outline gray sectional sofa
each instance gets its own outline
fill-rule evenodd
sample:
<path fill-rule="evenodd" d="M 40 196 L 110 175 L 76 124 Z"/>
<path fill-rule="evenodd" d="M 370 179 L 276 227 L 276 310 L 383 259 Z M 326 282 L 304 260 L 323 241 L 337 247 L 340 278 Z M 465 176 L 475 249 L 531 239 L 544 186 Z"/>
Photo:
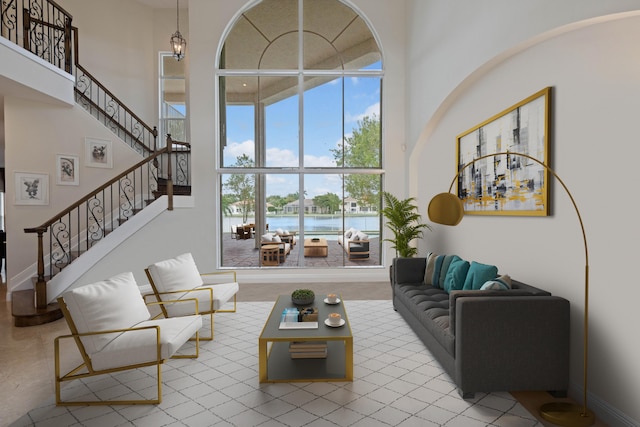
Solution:
<path fill-rule="evenodd" d="M 391 281 L 394 309 L 400 313 L 452 379 L 463 398 L 472 398 L 476 392 L 535 390 L 545 390 L 560 396 L 566 395 L 569 378 L 569 302 L 540 289 L 512 280 L 510 289 L 502 290 L 444 290 L 436 284 L 425 284 L 425 271 L 427 267 L 427 258 L 394 258 L 391 270 Z"/>

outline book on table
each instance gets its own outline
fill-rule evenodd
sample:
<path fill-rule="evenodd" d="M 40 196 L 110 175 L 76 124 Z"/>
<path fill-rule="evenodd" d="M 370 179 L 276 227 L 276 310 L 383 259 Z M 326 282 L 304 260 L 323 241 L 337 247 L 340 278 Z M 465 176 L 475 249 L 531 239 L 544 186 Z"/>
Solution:
<path fill-rule="evenodd" d="M 279 329 L 318 329 L 317 314 L 317 308 L 311 308 L 311 307 L 300 310 L 291 307 L 285 309 L 282 314 L 281 321 L 279 325 Z"/>
<path fill-rule="evenodd" d="M 298 342 L 291 342 L 289 345 L 289 351 L 292 359 L 311 358 L 326 358 L 328 350 L 327 343 L 326 341 L 300 341 Z"/>

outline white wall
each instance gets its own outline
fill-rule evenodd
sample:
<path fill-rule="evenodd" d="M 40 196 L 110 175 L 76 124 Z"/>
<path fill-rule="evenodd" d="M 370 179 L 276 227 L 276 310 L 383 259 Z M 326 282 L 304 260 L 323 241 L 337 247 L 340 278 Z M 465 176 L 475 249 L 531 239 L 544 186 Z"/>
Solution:
<path fill-rule="evenodd" d="M 92 75 L 144 121 L 152 126 L 157 123 L 158 111 L 156 98 L 149 95 L 157 93 L 157 69 L 156 32 L 154 28 L 154 10 L 135 1 L 127 0 L 94 1 L 80 0 L 60 0 L 59 4 L 73 16 L 72 25 L 78 28 L 79 63 Z M 167 30 L 166 47 L 170 36 L 173 30 Z M 175 8 L 174 15 L 173 26 L 175 26 Z"/>
<path fill-rule="evenodd" d="M 7 160 L 6 181 L 7 263 L 8 288 L 9 292 L 20 286 L 24 278 L 20 278 L 24 270 L 33 271 L 37 258 L 37 235 L 24 233 L 24 228 L 37 227 L 91 191 L 134 164 L 142 158 L 132 148 L 120 140 L 80 106 L 67 107 L 10 97 L 5 97 L 5 132 L 6 142 L 5 155 Z M 16 172 L 48 173 L 49 177 L 49 206 L 33 206 L 15 205 L 14 174 Z M 85 167 L 85 136 L 112 141 L 113 147 L 113 169 Z M 76 155 L 79 159 L 79 186 L 66 186 L 56 185 L 56 154 Z"/>
<path fill-rule="evenodd" d="M 548 85 L 553 87 L 551 165 L 573 193 L 584 220 L 589 246 L 590 282 L 590 351 L 589 378 L 590 406 L 611 425 L 640 425 L 640 408 L 636 405 L 640 391 L 640 345 L 632 328 L 640 322 L 637 307 L 640 291 L 635 283 L 635 261 L 640 233 L 633 216 L 635 185 L 634 160 L 640 153 L 640 148 L 634 138 L 640 102 L 640 58 L 635 41 L 640 37 L 640 18 L 632 17 L 588 25 L 577 25 L 545 35 L 535 34 L 542 28 L 517 31 L 507 24 L 496 30 L 495 22 L 528 24 L 521 21 L 522 14 L 535 15 L 522 1 L 519 7 L 470 14 L 475 18 L 440 34 L 439 42 L 447 46 L 458 40 L 473 40 L 476 47 L 501 39 L 501 47 L 494 51 L 487 48 L 481 56 L 468 50 L 450 52 L 446 63 L 465 70 L 436 90 L 433 82 L 427 83 L 438 101 L 427 105 L 422 96 L 409 96 L 409 110 L 420 109 L 425 115 L 415 118 L 410 133 L 417 138 L 410 160 L 412 164 L 411 183 L 425 216 L 427 202 L 434 194 L 447 190 L 456 170 L 456 136 Z M 584 246 L 577 218 L 569 199 L 558 182 L 552 182 L 552 215 L 548 217 L 467 217 L 455 228 L 435 225 L 420 246 L 422 252 L 455 253 L 466 259 L 498 265 L 501 272 L 569 299 L 572 307 L 571 394 L 581 401 L 584 298 Z M 413 60 L 428 64 L 431 75 L 444 75 L 443 66 L 437 66 L 432 57 L 416 40 L 423 38 L 421 28 L 412 27 L 412 45 L 409 55 Z M 443 7 L 443 2 L 413 2 L 409 16 L 432 6 Z M 512 29 L 515 43 L 524 42 L 515 50 L 510 44 Z M 614 7 L 628 6 L 629 2 L 606 2 Z M 455 13 L 446 6 L 438 13 Z M 529 30 L 535 43 L 526 43 Z M 408 83 L 415 84 L 419 76 L 415 75 Z M 479 2 L 469 1 L 471 8 Z"/>

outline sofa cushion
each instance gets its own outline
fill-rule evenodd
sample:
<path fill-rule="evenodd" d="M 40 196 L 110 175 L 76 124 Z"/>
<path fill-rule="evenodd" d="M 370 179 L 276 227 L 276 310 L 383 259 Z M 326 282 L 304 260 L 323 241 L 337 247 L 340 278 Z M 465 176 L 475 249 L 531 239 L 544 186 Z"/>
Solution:
<path fill-rule="evenodd" d="M 506 275 L 502 275 L 492 280 L 485 282 L 479 290 L 506 290 L 511 289 L 511 281 L 510 276 Z"/>
<path fill-rule="evenodd" d="M 479 290 L 484 283 L 497 277 L 497 267 L 492 265 L 488 265 L 472 261 L 463 287 L 464 290 Z"/>
<path fill-rule="evenodd" d="M 261 236 L 261 241 L 264 242 L 272 242 L 273 240 L 274 235 L 270 233 L 267 233 Z"/>
<path fill-rule="evenodd" d="M 453 260 L 456 255 L 438 255 L 435 260 L 434 271 L 432 279 L 432 285 L 439 288 L 444 289 L 444 284 L 447 272 L 450 264 Z"/>
<path fill-rule="evenodd" d="M 461 290 L 464 285 L 470 265 L 468 261 L 464 260 L 459 257 L 454 255 L 452 260 L 449 266 L 445 277 L 443 289 L 447 292 L 450 292 L 454 290 Z"/>
<path fill-rule="evenodd" d="M 430 252 L 427 256 L 426 262 L 426 266 L 424 278 L 424 285 L 433 285 L 433 278 L 435 267 L 435 263 L 437 256 L 437 254 Z"/>
<path fill-rule="evenodd" d="M 354 236 L 358 238 L 357 239 L 355 238 L 352 240 L 367 241 L 369 240 L 369 236 L 365 233 L 361 231 L 357 231 Z"/>
<path fill-rule="evenodd" d="M 129 272 L 117 275 L 105 280 L 72 289 L 63 294 L 63 298 L 68 310 L 79 333 L 95 332 L 107 330 L 129 328 L 150 318 L 150 314 L 137 286 L 133 273 Z M 118 333 L 93 335 L 81 338 L 87 353 L 92 354 L 100 351 L 119 335 Z"/>
<path fill-rule="evenodd" d="M 355 232 L 357 232 L 357 230 L 353 228 L 349 228 L 344 234 L 344 236 L 346 240 L 350 239 Z"/>

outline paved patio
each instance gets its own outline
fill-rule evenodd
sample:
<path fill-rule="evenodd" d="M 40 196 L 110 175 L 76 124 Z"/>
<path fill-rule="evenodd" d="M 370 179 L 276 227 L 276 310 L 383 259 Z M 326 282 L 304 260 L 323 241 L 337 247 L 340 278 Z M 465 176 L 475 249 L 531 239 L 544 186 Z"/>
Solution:
<path fill-rule="evenodd" d="M 380 241 L 378 237 L 370 239 L 370 255 L 368 259 L 360 260 L 348 260 L 346 253 L 336 240 L 328 240 L 328 257 L 304 257 L 300 258 L 303 253 L 303 242 L 298 239 L 285 261 L 281 262 L 279 266 L 267 267 L 266 266 L 261 268 L 277 268 L 300 267 L 327 268 L 347 266 L 362 267 L 380 265 Z M 230 233 L 225 233 L 223 237 L 222 264 L 225 267 L 260 267 L 260 252 L 256 245 L 256 239 L 239 240 L 232 238 Z"/>

